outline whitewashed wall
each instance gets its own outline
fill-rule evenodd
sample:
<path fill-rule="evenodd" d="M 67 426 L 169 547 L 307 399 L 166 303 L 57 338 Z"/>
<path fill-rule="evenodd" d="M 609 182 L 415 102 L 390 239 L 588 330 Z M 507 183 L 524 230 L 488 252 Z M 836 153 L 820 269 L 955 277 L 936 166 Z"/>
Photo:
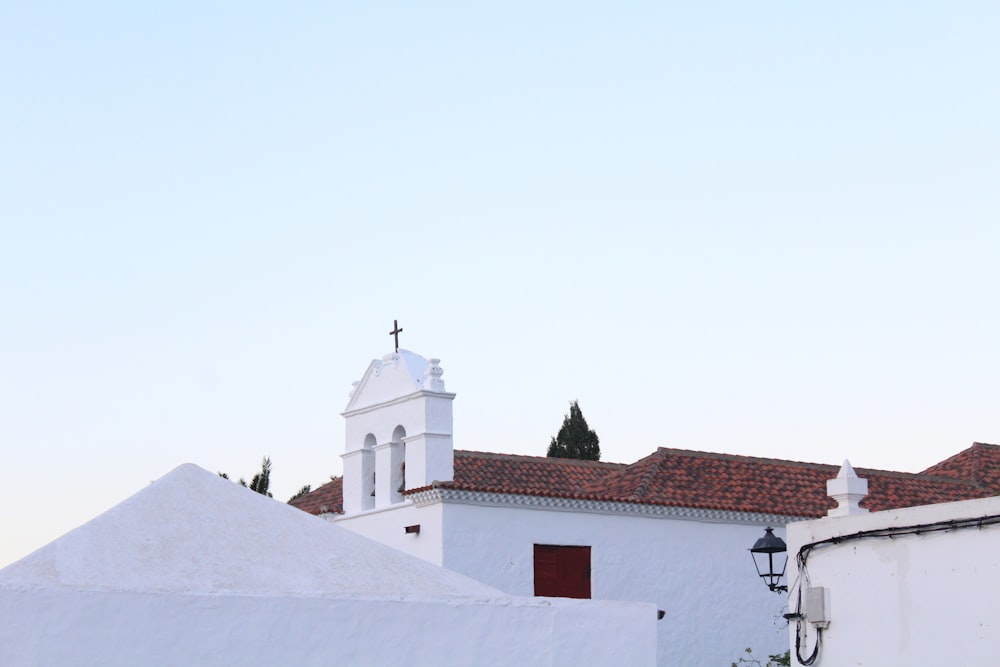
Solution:
<path fill-rule="evenodd" d="M 312 666 L 345 665 L 413 665 L 578 667 L 582 665 L 652 666 L 655 659 L 655 612 L 650 605 L 598 603 L 586 605 L 574 601 L 541 599 L 495 601 L 456 598 L 435 600 L 342 599 L 98 592 L 28 589 L 0 589 L 0 665 L 7 667 L 35 667 L 43 665 L 72 665 L 76 667 L 112 667 L 243 664 Z"/>
<path fill-rule="evenodd" d="M 652 602 L 666 614 L 657 625 L 658 665 L 665 667 L 728 666 L 749 646 L 759 655 L 784 651 L 786 642 L 785 599 L 767 590 L 755 572 L 748 549 L 763 533 L 763 526 L 520 508 L 449 504 L 444 504 L 443 566 L 515 595 L 533 595 L 533 544 L 591 545 L 593 598 Z"/>
<path fill-rule="evenodd" d="M 771 593 L 759 580 L 748 550 L 764 532 L 762 526 L 531 509 L 448 504 L 444 508 L 444 566 L 517 596 L 534 594 L 533 544 L 591 546 L 591 594 L 596 599 L 651 601 L 666 614 L 657 625 L 658 663 L 661 667 L 716 667 L 733 663 L 749 645 L 758 655 L 785 651 L 784 597 Z"/>
<path fill-rule="evenodd" d="M 442 504 L 435 504 L 419 507 L 409 504 L 405 504 L 383 509 L 373 510 L 349 516 L 327 515 L 339 526 L 350 530 L 383 544 L 438 565 L 442 565 L 443 553 Z M 406 534 L 403 528 L 407 526 L 420 524 L 420 534 Z"/>
<path fill-rule="evenodd" d="M 827 589 L 830 625 L 824 632 L 817 666 L 833 667 L 843 665 L 877 667 L 896 665 L 992 665 L 998 662 L 998 634 L 1000 630 L 1000 610 L 996 593 L 1000 576 L 1000 526 L 877 539 L 854 540 L 814 550 L 806 561 L 811 585 Z M 862 531 L 1000 514 L 1000 497 L 795 523 L 788 527 L 789 554 L 796 553 L 802 545 Z M 802 649 L 805 656 L 812 649 L 810 632 L 809 646 Z"/>

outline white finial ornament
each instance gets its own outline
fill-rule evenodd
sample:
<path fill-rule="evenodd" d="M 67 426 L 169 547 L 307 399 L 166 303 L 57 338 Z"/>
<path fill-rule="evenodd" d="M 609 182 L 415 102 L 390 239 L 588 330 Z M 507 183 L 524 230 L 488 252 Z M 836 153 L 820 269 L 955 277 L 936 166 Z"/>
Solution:
<path fill-rule="evenodd" d="M 836 478 L 827 481 L 827 494 L 838 502 L 838 507 L 828 510 L 828 516 L 846 516 L 867 513 L 868 509 L 859 507 L 859 502 L 868 495 L 868 483 L 866 479 L 859 478 L 849 461 L 845 460 Z"/>
<path fill-rule="evenodd" d="M 440 365 L 440 359 L 431 358 L 425 371 L 425 376 L 423 384 L 424 389 L 437 392 L 445 392 L 445 386 L 442 379 L 443 371 Z"/>

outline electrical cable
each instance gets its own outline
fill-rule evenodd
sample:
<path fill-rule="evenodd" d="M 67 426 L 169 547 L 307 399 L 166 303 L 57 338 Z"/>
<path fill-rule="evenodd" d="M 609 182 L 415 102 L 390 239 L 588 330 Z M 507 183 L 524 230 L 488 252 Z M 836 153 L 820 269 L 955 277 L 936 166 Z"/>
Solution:
<path fill-rule="evenodd" d="M 797 587 L 797 600 L 795 612 L 784 615 L 789 620 L 796 619 L 796 638 L 795 642 L 796 658 L 801 665 L 813 665 L 818 657 L 822 638 L 822 628 L 816 627 L 816 641 L 812 652 L 806 659 L 801 656 L 802 641 L 805 635 L 807 617 L 802 612 L 802 582 L 809 583 L 807 564 L 808 557 L 814 550 L 857 540 L 877 538 L 893 538 L 908 535 L 920 535 L 930 533 L 971 528 L 980 528 L 1000 524 L 1000 515 L 994 514 L 977 518 L 944 520 L 936 522 L 906 526 L 862 531 L 846 535 L 833 537 L 806 544 L 799 549 L 796 558 L 799 580 L 793 585 Z"/>
<path fill-rule="evenodd" d="M 795 640 L 795 653 L 798 663 L 806 666 L 813 665 L 818 657 L 820 648 L 821 641 L 822 629 L 817 627 L 816 629 L 816 641 L 812 652 L 807 658 L 803 658 L 801 653 L 803 640 L 808 629 L 806 615 L 801 613 L 802 605 L 802 585 L 797 585 L 797 593 L 796 610 L 792 613 L 786 614 L 785 618 L 789 620 L 796 619 Z M 800 580 L 804 578 L 808 582 L 808 573 L 800 570 Z"/>
<path fill-rule="evenodd" d="M 856 540 L 885 537 L 892 538 L 899 536 L 912 535 L 970 528 L 980 528 L 993 525 L 1000 524 L 1000 515 L 989 515 L 972 519 L 955 519 L 929 523 L 898 527 L 861 531 L 847 535 L 828 538 L 804 545 L 798 551 L 796 559 L 800 569 L 804 568 L 809 555 L 815 549 Z"/>

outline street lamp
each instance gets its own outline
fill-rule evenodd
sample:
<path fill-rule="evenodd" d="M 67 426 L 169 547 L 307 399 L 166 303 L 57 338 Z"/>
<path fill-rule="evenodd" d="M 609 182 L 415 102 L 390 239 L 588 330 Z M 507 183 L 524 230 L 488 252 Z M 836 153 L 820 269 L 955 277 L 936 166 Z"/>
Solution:
<path fill-rule="evenodd" d="M 787 592 L 787 586 L 778 585 L 778 582 L 784 574 L 787 563 L 787 547 L 785 542 L 773 533 L 773 529 L 767 526 L 764 536 L 758 539 L 750 550 L 758 574 L 772 592 Z M 780 570 L 779 563 L 775 561 L 780 561 Z"/>

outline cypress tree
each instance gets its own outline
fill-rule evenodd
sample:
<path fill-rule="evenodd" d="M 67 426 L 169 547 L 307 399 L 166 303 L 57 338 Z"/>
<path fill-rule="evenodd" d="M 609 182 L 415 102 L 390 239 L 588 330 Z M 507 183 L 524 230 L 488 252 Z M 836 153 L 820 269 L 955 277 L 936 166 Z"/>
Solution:
<path fill-rule="evenodd" d="M 596 461 L 600 459 L 599 439 L 595 431 L 589 428 L 577 401 L 573 401 L 570 405 L 570 411 L 568 415 L 564 415 L 563 423 L 557 435 L 551 439 L 547 454 L 548 457 L 580 459 Z"/>

